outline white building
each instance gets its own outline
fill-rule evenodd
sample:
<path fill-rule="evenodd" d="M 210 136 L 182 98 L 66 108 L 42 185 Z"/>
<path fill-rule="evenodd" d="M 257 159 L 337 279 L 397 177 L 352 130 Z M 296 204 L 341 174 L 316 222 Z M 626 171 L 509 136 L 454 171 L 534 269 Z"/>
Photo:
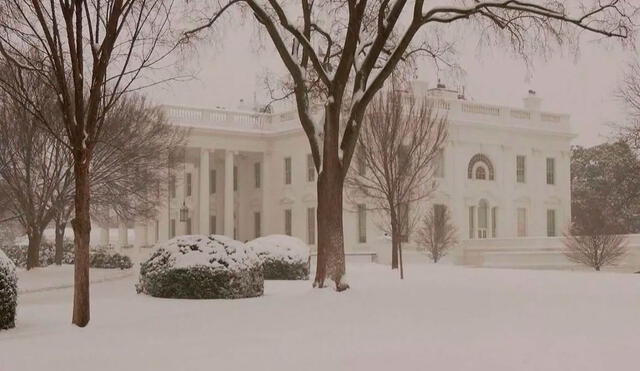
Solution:
<path fill-rule="evenodd" d="M 158 221 L 135 225 L 135 245 L 147 245 L 181 234 L 224 234 L 243 241 L 267 234 L 289 234 L 300 238 L 314 246 L 316 239 L 315 209 L 316 205 L 316 176 L 311 159 L 307 139 L 299 123 L 295 111 L 271 114 L 242 111 L 166 106 L 167 112 L 173 124 L 191 128 L 183 167 L 172 177 L 168 205 L 161 210 Z M 450 208 L 460 239 L 496 239 L 560 235 L 570 220 L 570 142 L 573 137 L 567 115 L 541 111 L 541 100 L 532 91 L 524 99 L 524 107 L 516 108 L 470 102 L 441 86 L 430 90 L 422 83 L 413 83 L 413 93 L 419 95 L 427 94 L 439 110 L 448 114 L 450 124 L 448 141 L 443 153 L 436 195 L 426 204 L 411 206 L 415 210 L 422 211 L 431 204 L 442 204 Z M 383 220 L 362 206 L 345 204 L 344 224 L 346 250 L 351 251 L 366 251 L 382 233 L 378 227 Z M 184 204 L 189 211 L 185 222 L 180 222 L 180 210 Z"/>

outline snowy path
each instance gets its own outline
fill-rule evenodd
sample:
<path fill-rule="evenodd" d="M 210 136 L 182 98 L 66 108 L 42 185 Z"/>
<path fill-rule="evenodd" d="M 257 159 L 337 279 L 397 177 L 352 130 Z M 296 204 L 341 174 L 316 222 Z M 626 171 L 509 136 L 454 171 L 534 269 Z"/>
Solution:
<path fill-rule="evenodd" d="M 38 268 L 28 271 L 21 269 L 18 272 L 18 292 L 22 294 L 52 290 L 73 287 L 74 265 L 65 265 L 57 266 L 53 265 L 45 268 Z M 97 283 L 119 279 L 134 275 L 134 269 L 125 270 L 115 269 L 90 269 L 90 279 L 91 283 Z"/>
<path fill-rule="evenodd" d="M 0 332 L 0 371 L 79 370 L 185 371 L 198 370 L 258 370 L 262 371 L 351 370 L 563 370 L 631 370 L 637 368 L 640 351 L 640 275 L 603 273 L 497 270 L 425 265 L 408 267 L 406 280 L 401 282 L 384 267 L 373 265 L 349 266 L 352 289 L 342 295 L 329 290 L 312 290 L 309 282 L 267 282 L 265 297 L 231 301 L 185 301 L 158 299 L 134 294 L 134 277 L 92 285 L 92 321 L 86 330 L 70 326 L 72 290 L 67 289 L 27 294 L 20 297 L 17 329 Z"/>

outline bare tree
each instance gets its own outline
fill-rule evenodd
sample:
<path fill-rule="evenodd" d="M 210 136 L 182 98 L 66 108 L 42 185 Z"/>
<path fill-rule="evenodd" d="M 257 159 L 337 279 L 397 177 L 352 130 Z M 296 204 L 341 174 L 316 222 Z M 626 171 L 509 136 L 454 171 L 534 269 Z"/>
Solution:
<path fill-rule="evenodd" d="M 90 207 L 91 183 L 90 167 L 96 146 L 102 136 L 105 117 L 125 92 L 138 87 L 135 83 L 147 68 L 160 65 L 167 52 L 162 41 L 169 36 L 170 17 L 173 9 L 173 0 L 100 0 L 96 1 L 84 0 L 49 1 L 41 0 L 6 0 L 0 8 L 0 55 L 19 73 L 29 71 L 38 73 L 55 93 L 62 114 L 64 130 L 57 130 L 34 104 L 27 105 L 53 135 L 68 145 L 73 158 L 74 182 L 74 218 L 71 223 L 74 230 L 75 241 L 74 305 L 72 322 L 79 327 L 87 326 L 90 318 L 89 280 Z M 0 81 L 0 88 L 7 89 L 14 95 L 24 95 L 25 101 L 31 103 L 25 89 L 14 89 Z"/>
<path fill-rule="evenodd" d="M 543 2 L 506 0 L 498 1 L 460 0 L 457 5 L 431 7 L 423 0 L 411 1 L 403 0 L 384 1 L 350 0 L 335 1 L 323 0 L 302 0 L 299 5 L 276 0 L 228 0 L 200 2 L 207 5 L 196 14 L 199 20 L 206 10 L 211 15 L 200 25 L 184 34 L 186 40 L 201 31 L 216 26 L 226 12 L 236 8 L 247 10 L 267 34 L 287 70 L 289 94 L 295 98 L 299 119 L 308 139 L 318 176 L 317 188 L 318 256 L 314 286 L 323 287 L 326 278 L 332 279 L 340 291 L 349 287 L 343 279 L 345 268 L 343 232 L 343 186 L 362 126 L 366 108 L 398 65 L 415 57 L 427 55 L 439 61 L 443 61 L 443 51 L 450 50 L 451 43 L 441 37 L 449 24 L 471 22 L 482 28 L 480 34 L 485 36 L 502 35 L 523 56 L 549 46 L 551 42 L 576 40 L 575 35 L 570 34 L 570 25 L 609 37 L 626 38 L 630 33 L 636 8 L 630 0 L 597 0 L 571 7 L 558 0 Z M 323 107 L 322 119 L 318 120 L 312 111 L 315 106 Z M 426 30 L 421 41 L 418 36 L 420 30 Z"/>
<path fill-rule="evenodd" d="M 418 232 L 418 240 L 425 248 L 431 260 L 436 263 L 445 256 L 450 248 L 457 243 L 456 232 L 456 228 L 452 223 L 449 209 L 443 205 L 434 205 L 423 218 L 423 222 Z"/>
<path fill-rule="evenodd" d="M 391 228 L 392 246 L 392 268 L 397 268 L 400 262 L 402 240 L 408 238 L 410 227 L 409 206 L 428 197 L 434 190 L 435 183 L 433 177 L 436 160 L 447 136 L 447 121 L 445 117 L 440 118 L 426 98 L 419 98 L 398 90 L 395 81 L 390 91 L 381 91 L 368 107 L 360 134 L 358 148 L 355 154 L 357 166 L 351 170 L 346 180 L 347 187 L 357 196 L 362 196 L 374 205 L 373 209 L 381 210 L 386 217 Z M 404 272 L 400 263 L 402 277 Z"/>
<path fill-rule="evenodd" d="M 56 215 L 56 211 L 66 199 L 60 198 L 57 192 L 62 184 L 71 184 L 72 172 L 70 155 L 63 143 L 57 140 L 44 130 L 35 117 L 22 109 L 22 105 L 6 94 L 0 94 L 0 177 L 5 185 L 4 190 L 8 194 L 7 205 L 26 232 L 28 241 L 26 269 L 31 269 L 39 266 L 39 252 L 44 231 Z M 32 94 L 38 98 L 41 111 L 53 117 L 59 117 L 55 98 L 46 92 L 46 87 L 35 79 L 30 79 L 29 86 Z"/>
<path fill-rule="evenodd" d="M 624 235 L 597 233 L 592 233 L 587 235 L 569 234 L 565 235 L 564 244 L 566 248 L 565 255 L 568 259 L 576 263 L 582 264 L 595 269 L 596 271 L 600 271 L 602 267 L 609 265 L 615 265 L 619 260 L 625 256 L 627 247 Z"/>

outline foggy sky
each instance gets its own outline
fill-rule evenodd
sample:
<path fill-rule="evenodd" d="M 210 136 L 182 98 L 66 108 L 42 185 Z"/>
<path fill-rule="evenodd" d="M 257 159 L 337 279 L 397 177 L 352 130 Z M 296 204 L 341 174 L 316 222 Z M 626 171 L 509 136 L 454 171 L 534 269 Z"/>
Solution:
<path fill-rule="evenodd" d="M 624 106 L 613 96 L 631 56 L 615 40 L 606 40 L 601 42 L 583 41 L 578 56 L 568 52 L 557 53 L 546 60 L 539 57 L 533 58 L 533 68 L 527 68 L 524 61 L 494 47 L 477 48 L 475 44 L 457 47 L 457 58 L 465 73 L 463 84 L 468 98 L 478 102 L 521 107 L 521 100 L 529 89 L 534 89 L 543 100 L 542 110 L 571 114 L 572 130 L 578 135 L 573 144 L 592 145 L 603 141 L 612 134 L 611 123 L 624 123 Z M 240 100 L 251 101 L 256 97 L 259 103 L 266 103 L 267 99 L 262 78 L 266 72 L 282 73 L 283 68 L 279 59 L 273 52 L 268 42 L 258 40 L 253 27 L 237 25 L 218 34 L 216 38 L 202 43 L 183 62 L 183 69 L 193 75 L 193 79 L 155 87 L 147 92 L 157 103 L 183 105 L 206 108 L 224 107 L 236 109 Z M 419 73 L 419 78 L 435 85 L 438 78 L 436 70 L 425 62 Z M 442 82 L 456 88 L 457 83 L 447 80 L 446 75 Z"/>

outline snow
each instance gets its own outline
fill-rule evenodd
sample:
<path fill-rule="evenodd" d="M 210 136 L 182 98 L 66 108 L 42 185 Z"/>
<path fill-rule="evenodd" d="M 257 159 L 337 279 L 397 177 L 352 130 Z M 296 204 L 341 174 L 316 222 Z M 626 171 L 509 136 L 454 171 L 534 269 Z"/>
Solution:
<path fill-rule="evenodd" d="M 53 265 L 45 268 L 36 268 L 29 271 L 22 269 L 18 269 L 17 273 L 18 279 L 18 290 L 19 294 L 44 291 L 73 287 L 74 273 L 74 265 L 65 265 L 57 266 Z M 90 268 L 90 283 L 97 283 L 133 276 L 135 270 L 131 269 L 127 270 L 113 269 L 102 269 Z"/>
<path fill-rule="evenodd" d="M 92 317 L 88 328 L 80 329 L 70 325 L 72 290 L 66 289 L 20 295 L 16 329 L 0 332 L 0 370 L 22 371 L 47 370 L 83 371 L 132 370 L 174 371 L 179 370 L 306 370 L 425 370 L 530 370 L 563 371 L 628 370 L 635 369 L 640 338 L 640 276 L 631 274 L 477 269 L 452 266 L 410 265 L 406 267 L 406 279 L 402 281 L 386 267 L 372 264 L 348 265 L 351 289 L 341 294 L 329 289 L 313 289 L 306 281 L 266 281 L 264 297 L 238 300 L 181 300 L 159 299 L 135 294 L 133 277 L 92 285 Z"/>
<path fill-rule="evenodd" d="M 175 268 L 187 268 L 195 266 L 207 266 L 226 269 L 233 271 L 248 269 L 260 264 L 258 257 L 252 250 L 243 243 L 221 235 L 186 235 L 176 237 L 166 242 L 160 244 L 155 248 L 149 261 L 154 266 L 162 267 L 162 269 Z"/>
<path fill-rule="evenodd" d="M 0 251 L 0 271 L 10 271 L 15 270 L 15 266 L 14 264 L 6 255 L 1 249 Z"/>
<path fill-rule="evenodd" d="M 248 242 L 247 244 L 258 256 L 261 260 L 268 259 L 280 260 L 289 263 L 307 263 L 309 260 L 309 246 L 301 240 L 297 238 L 286 235 L 268 235 L 270 236 L 261 237 Z"/>

